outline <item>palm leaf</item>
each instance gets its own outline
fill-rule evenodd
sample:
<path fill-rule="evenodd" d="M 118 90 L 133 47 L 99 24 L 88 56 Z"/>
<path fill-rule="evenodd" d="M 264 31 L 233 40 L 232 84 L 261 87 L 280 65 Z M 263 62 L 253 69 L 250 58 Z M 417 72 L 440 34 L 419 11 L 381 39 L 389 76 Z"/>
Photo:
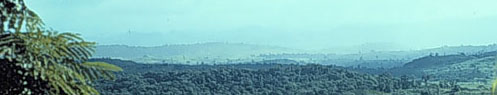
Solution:
<path fill-rule="evenodd" d="M 93 68 L 104 70 L 109 71 L 123 71 L 123 69 L 117 66 L 103 62 L 86 62 L 82 64 L 83 66 Z"/>
<path fill-rule="evenodd" d="M 43 22 L 36 13 L 26 7 L 23 0 L 3 0 L 0 4 L 11 3 L 16 6 L 0 6 L 0 11 L 6 11 L 7 14 L 0 14 L 1 23 L 0 24 L 0 59 L 7 64 L 17 66 L 16 68 L 8 68 L 8 71 L 20 71 L 14 74 L 25 76 L 27 75 L 32 78 L 37 79 L 39 83 L 45 83 L 49 86 L 38 86 L 44 88 L 36 88 L 45 90 L 38 90 L 47 92 L 41 92 L 42 93 L 60 94 L 81 95 L 79 94 L 86 95 L 99 94 L 88 82 L 96 79 L 103 78 L 112 79 L 114 76 L 112 72 L 117 71 L 122 71 L 122 69 L 114 65 L 101 62 L 86 62 L 91 56 L 94 51 L 95 42 L 85 42 L 79 34 L 69 33 L 59 33 L 54 30 L 48 30 L 44 28 L 44 24 Z M 3 85 L 15 85 L 17 84 L 0 84 Z M 27 32 L 20 32 L 23 28 Z M 21 69 L 16 69 L 17 67 L 21 67 Z M 4 74 L 4 72 L 0 72 L 0 74 Z M 3 88 L 0 92 L 4 92 Z M 25 89 L 17 89 L 21 91 Z M 10 76 L 17 76 L 15 75 L 7 75 Z M 4 83 L 10 83 L 8 82 L 1 82 Z"/>

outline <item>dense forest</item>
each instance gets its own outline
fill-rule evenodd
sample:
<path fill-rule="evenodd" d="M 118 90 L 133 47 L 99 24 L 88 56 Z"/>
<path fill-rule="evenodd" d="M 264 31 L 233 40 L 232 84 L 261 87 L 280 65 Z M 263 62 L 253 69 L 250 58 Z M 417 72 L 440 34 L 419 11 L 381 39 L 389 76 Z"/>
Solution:
<path fill-rule="evenodd" d="M 264 95 L 290 95 L 294 94 L 313 95 L 404 95 L 420 95 L 455 94 L 459 95 L 488 93 L 488 87 L 483 86 L 478 89 L 472 89 L 463 87 L 453 80 L 432 80 L 428 77 L 405 76 L 395 77 L 388 73 L 376 74 L 369 74 L 348 70 L 344 67 L 329 65 L 308 64 L 304 65 L 290 64 L 267 63 L 208 65 L 193 65 L 171 64 L 140 64 L 129 61 L 104 58 L 102 59 L 94 59 L 91 61 L 103 61 L 123 67 L 126 71 L 117 74 L 117 79 L 114 81 L 105 80 L 99 81 L 95 84 L 96 88 L 103 94 L 145 95 L 174 95 L 178 94 L 201 95 L 214 95 L 218 94 L 241 95 L 255 94 Z"/>

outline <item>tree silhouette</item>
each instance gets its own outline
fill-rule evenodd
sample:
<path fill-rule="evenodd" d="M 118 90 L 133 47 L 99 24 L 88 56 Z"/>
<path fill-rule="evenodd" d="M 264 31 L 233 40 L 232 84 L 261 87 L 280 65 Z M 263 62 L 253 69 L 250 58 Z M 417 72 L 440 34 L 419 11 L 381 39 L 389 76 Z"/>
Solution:
<path fill-rule="evenodd" d="M 0 77 L 0 93 L 5 94 L 62 94 L 79 95 L 100 94 L 89 83 L 94 80 L 101 78 L 112 79 L 114 76 L 111 71 L 123 71 L 120 67 L 101 62 L 85 62 L 91 57 L 95 43 L 84 41 L 78 34 L 68 33 L 59 33 L 55 30 L 45 29 L 42 19 L 34 12 L 27 7 L 23 0 L 0 0 L 0 52 Z"/>

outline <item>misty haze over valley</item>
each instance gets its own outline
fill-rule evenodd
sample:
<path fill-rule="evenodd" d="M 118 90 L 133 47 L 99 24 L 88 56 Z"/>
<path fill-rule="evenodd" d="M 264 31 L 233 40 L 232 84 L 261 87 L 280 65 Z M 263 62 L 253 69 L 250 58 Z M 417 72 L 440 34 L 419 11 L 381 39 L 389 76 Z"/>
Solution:
<path fill-rule="evenodd" d="M 106 95 L 492 95 L 497 94 L 497 28 L 497 1 L 487 0 L 456 1 L 452 0 L 350 0 L 343 1 L 336 0 L 0 0 L 0 64 L 0 77 L 0 91 L 0 95 L 40 95 L 97 95 L 101 94 Z"/>

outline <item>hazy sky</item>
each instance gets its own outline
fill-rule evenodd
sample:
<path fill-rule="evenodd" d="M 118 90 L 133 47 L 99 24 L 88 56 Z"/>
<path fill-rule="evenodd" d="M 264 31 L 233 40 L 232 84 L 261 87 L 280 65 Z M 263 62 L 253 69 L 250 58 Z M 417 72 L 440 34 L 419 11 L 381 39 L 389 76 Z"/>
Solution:
<path fill-rule="evenodd" d="M 155 46 L 167 44 L 183 44 L 209 42 L 221 42 L 244 43 L 282 46 L 303 49 L 317 49 L 341 46 L 350 46 L 364 44 L 385 44 L 398 47 L 415 49 L 441 46 L 446 45 L 481 45 L 495 43 L 497 39 L 497 0 L 27 0 L 29 7 L 37 12 L 44 20 L 48 26 L 63 32 L 74 32 L 82 34 L 87 40 L 96 41 L 100 44 L 121 44 L 147 46 Z"/>

